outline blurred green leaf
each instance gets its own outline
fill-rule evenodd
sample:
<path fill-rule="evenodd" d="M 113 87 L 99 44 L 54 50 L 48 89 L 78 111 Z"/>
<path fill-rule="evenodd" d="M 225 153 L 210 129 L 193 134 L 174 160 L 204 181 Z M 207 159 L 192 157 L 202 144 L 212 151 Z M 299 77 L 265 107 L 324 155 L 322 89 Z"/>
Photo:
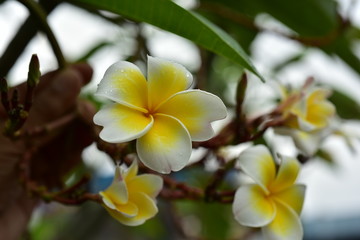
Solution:
<path fill-rule="evenodd" d="M 147 221 L 143 224 L 135 228 L 131 228 L 127 230 L 132 233 L 133 236 L 146 236 L 146 240 L 153 240 L 166 239 L 166 237 L 168 229 L 164 229 L 164 226 L 162 221 L 160 221 L 159 216 L 155 216 L 157 217 L 151 219 Z M 161 208 L 160 211 L 162 210 Z"/>
<path fill-rule="evenodd" d="M 226 104 L 229 105 L 229 101 L 233 99 L 228 99 L 229 95 L 228 87 L 232 87 L 229 84 L 233 83 L 233 87 L 237 82 L 243 73 L 245 69 L 240 68 L 236 65 L 225 58 L 217 56 L 212 62 L 211 68 L 212 70 L 209 75 L 207 80 L 207 84 L 205 89 L 215 94 L 225 101 Z"/>
<path fill-rule="evenodd" d="M 219 7 L 216 5 L 207 5 L 201 4 L 196 10 L 212 22 L 223 29 L 233 37 L 243 48 L 247 53 L 250 53 L 250 46 L 257 35 L 259 31 L 254 25 L 254 19 L 246 16 L 242 14 L 238 16 L 233 14 L 232 10 L 222 7 L 219 11 Z M 228 10 L 230 12 L 228 15 Z"/>
<path fill-rule="evenodd" d="M 346 35 L 348 38 L 349 39 L 356 40 L 360 40 L 360 28 L 356 26 L 350 26 L 347 28 Z"/>
<path fill-rule="evenodd" d="M 265 13 L 269 14 L 302 36 L 311 37 L 322 36 L 327 35 L 337 28 L 338 21 L 336 10 L 336 2 L 332 0 L 270 0 L 202 0 L 202 2 L 214 2 L 218 4 L 221 4 L 231 9 L 242 13 L 254 18 L 258 13 Z"/>
<path fill-rule="evenodd" d="M 176 203 L 176 205 L 183 218 L 187 216 L 192 216 L 195 221 L 197 220 L 200 225 L 200 233 L 199 235 L 205 239 L 211 240 L 226 239 L 228 238 L 230 234 L 231 226 L 233 223 L 232 219 L 231 204 L 208 203 L 200 202 L 181 201 Z"/>
<path fill-rule="evenodd" d="M 85 92 L 81 93 L 81 98 L 90 102 L 95 106 L 96 110 L 99 110 L 104 103 L 100 101 L 95 97 L 93 92 L 91 91 L 87 92 Z"/>
<path fill-rule="evenodd" d="M 335 161 L 334 160 L 334 156 L 329 152 L 323 149 L 320 149 L 316 154 L 317 158 L 318 157 L 326 163 L 333 167 L 336 167 L 337 166 Z"/>
<path fill-rule="evenodd" d="M 301 35 L 310 37 L 327 35 L 337 27 L 337 23 L 336 2 L 331 0 L 274 0 L 270 1 L 266 0 L 256 0 L 262 3 L 263 11 L 268 13 Z M 245 0 L 250 1 L 252 0 Z"/>
<path fill-rule="evenodd" d="M 351 98 L 345 94 L 338 91 L 334 90 L 332 95 L 330 96 L 329 100 L 335 105 L 337 113 L 341 118 L 346 119 L 360 119 L 360 107 L 358 103 Z"/>
<path fill-rule="evenodd" d="M 280 72 L 282 70 L 288 66 L 294 63 L 296 63 L 302 60 L 306 54 L 307 53 L 306 50 L 301 50 L 301 51 L 293 55 L 288 58 L 287 58 L 273 67 L 273 71 L 276 73 Z"/>
<path fill-rule="evenodd" d="M 340 36 L 336 39 L 329 45 L 328 45 L 322 48 L 327 54 L 332 55 L 336 55 L 339 57 L 346 63 L 355 71 L 359 74 L 360 74 L 360 62 L 359 58 L 355 55 L 353 50 L 352 47 L 352 39 L 350 39 L 346 33 Z"/>
<path fill-rule="evenodd" d="M 104 41 L 97 43 L 93 46 L 85 53 L 80 57 L 73 62 L 85 62 L 100 50 L 105 47 L 113 44 L 112 42 Z"/>
<path fill-rule="evenodd" d="M 100 1 L 96 0 L 75 0 L 74 2 L 84 4 L 91 8 L 95 8 L 109 11 L 113 13 L 119 14 L 137 21 L 146 22 L 153 25 L 188 39 L 213 52 L 226 57 L 248 69 L 258 76 L 262 79 L 261 75 L 257 71 L 244 51 L 236 41 L 225 32 L 206 19 L 197 14 L 187 10 L 168 0 L 150 0 L 146 1 L 140 0 L 104 0 Z"/>

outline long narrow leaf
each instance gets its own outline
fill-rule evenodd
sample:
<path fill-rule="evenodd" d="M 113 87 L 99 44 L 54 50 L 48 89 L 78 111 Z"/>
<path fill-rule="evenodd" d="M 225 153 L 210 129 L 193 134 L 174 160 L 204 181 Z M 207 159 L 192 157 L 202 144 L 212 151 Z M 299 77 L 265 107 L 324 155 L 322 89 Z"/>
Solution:
<path fill-rule="evenodd" d="M 238 43 L 225 32 L 204 18 L 179 6 L 170 0 L 84 0 L 74 0 L 74 2 L 87 5 L 89 7 L 112 12 L 134 20 L 148 23 L 188 39 L 213 52 L 228 58 L 254 73 L 263 80 L 261 75 L 257 71 L 246 54 Z"/>

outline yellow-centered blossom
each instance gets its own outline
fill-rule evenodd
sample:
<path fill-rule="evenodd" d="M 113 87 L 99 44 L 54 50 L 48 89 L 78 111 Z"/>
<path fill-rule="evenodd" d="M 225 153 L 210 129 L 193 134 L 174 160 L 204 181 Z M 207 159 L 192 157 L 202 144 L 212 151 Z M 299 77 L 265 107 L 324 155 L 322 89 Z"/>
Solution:
<path fill-rule="evenodd" d="M 104 140 L 113 143 L 125 142 L 137 139 L 136 146 L 139 158 L 146 166 L 161 173 L 168 173 L 182 169 L 187 163 L 190 157 L 192 149 L 191 141 L 204 141 L 210 139 L 214 133 L 210 122 L 226 118 L 226 107 L 220 98 L 207 92 L 199 90 L 186 90 L 193 84 L 192 75 L 181 65 L 158 58 L 148 57 L 148 68 L 147 81 L 137 66 L 129 62 L 121 61 L 114 64 L 107 70 L 98 87 L 96 94 L 107 98 L 115 102 L 101 109 L 94 117 L 94 122 L 104 127 L 99 136 Z"/>
<path fill-rule="evenodd" d="M 264 235 L 266 239 L 277 240 L 301 240 L 303 236 L 303 231 L 299 216 L 302 209 L 304 199 L 305 185 L 294 184 L 298 174 L 300 166 L 297 160 L 292 158 L 283 157 L 278 168 L 276 168 L 275 162 L 268 149 L 262 145 L 258 145 L 247 149 L 239 156 L 238 163 L 242 170 L 253 179 L 255 183 L 241 185 L 236 192 L 233 204 L 233 213 L 237 221 L 244 226 L 257 227 L 261 227 Z"/>
<path fill-rule="evenodd" d="M 116 167 L 115 174 L 112 184 L 105 190 L 100 193 L 103 201 L 103 205 L 110 215 L 123 224 L 130 226 L 136 226 L 142 224 L 147 220 L 153 217 L 157 214 L 158 210 L 155 197 L 156 197 L 162 188 L 163 184 L 162 178 L 156 175 L 150 174 L 144 174 L 136 176 L 139 168 L 135 160 L 129 168 L 125 170 L 119 166 Z"/>
<path fill-rule="evenodd" d="M 329 101 L 327 99 L 331 93 L 328 89 L 322 88 L 317 87 L 305 86 L 301 92 L 290 93 L 284 101 L 286 106 L 284 109 L 284 114 L 285 120 L 284 125 L 288 127 L 308 132 L 315 131 L 328 127 L 330 118 L 335 115 L 335 106 Z"/>

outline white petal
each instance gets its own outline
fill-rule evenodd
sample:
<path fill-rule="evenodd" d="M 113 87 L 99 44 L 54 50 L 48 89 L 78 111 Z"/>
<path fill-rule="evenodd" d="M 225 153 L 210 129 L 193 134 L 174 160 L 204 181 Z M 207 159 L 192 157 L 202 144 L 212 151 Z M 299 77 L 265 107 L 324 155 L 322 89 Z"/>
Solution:
<path fill-rule="evenodd" d="M 138 172 L 138 165 L 137 160 L 134 160 L 130 166 L 131 167 L 127 168 L 123 175 L 124 178 L 127 183 L 135 177 L 136 177 L 136 176 Z"/>
<path fill-rule="evenodd" d="M 149 105 L 150 110 L 153 110 L 163 102 L 174 94 L 178 92 L 183 91 L 187 89 L 191 86 L 193 80 L 191 73 L 187 71 L 184 67 L 179 64 L 166 60 L 160 58 L 156 58 L 148 56 L 148 83 Z"/>
<path fill-rule="evenodd" d="M 298 174 L 300 170 L 300 164 L 297 159 L 290 157 L 282 156 L 281 159 L 280 165 L 276 175 L 275 181 L 274 181 L 270 184 L 269 189 L 272 193 L 281 191 L 292 186 L 297 178 Z"/>
<path fill-rule="evenodd" d="M 322 139 L 323 138 L 321 133 L 319 132 L 312 132 L 310 133 L 298 130 L 292 128 L 282 127 L 277 127 L 275 128 L 274 129 L 275 133 L 280 135 L 289 136 L 293 139 L 294 143 L 297 148 L 308 156 L 313 156 L 316 152 L 318 149 Z"/>
<path fill-rule="evenodd" d="M 111 184 L 107 189 L 101 192 L 100 193 L 100 194 L 103 198 L 103 203 L 104 201 L 105 205 L 112 209 L 115 209 L 117 204 L 124 204 L 128 202 L 128 190 L 126 184 L 123 180 L 121 170 L 119 166 L 117 166 L 115 170 L 115 175 Z"/>
<path fill-rule="evenodd" d="M 263 145 L 256 145 L 249 148 L 242 152 L 239 157 L 237 163 L 245 173 L 249 175 L 252 179 L 264 189 L 264 191 L 268 191 L 267 187 L 268 187 L 271 182 L 275 179 L 275 164 L 273 159 L 268 149 Z"/>
<path fill-rule="evenodd" d="M 279 202 L 276 202 L 277 213 L 273 221 L 268 225 L 262 228 L 264 234 L 266 239 L 273 240 L 303 240 L 303 230 L 302 225 L 298 216 L 294 210 L 287 206 Z"/>
<path fill-rule="evenodd" d="M 305 195 L 306 186 L 300 184 L 296 184 L 283 191 L 273 194 L 272 197 L 277 201 L 279 201 L 288 206 L 292 208 L 297 214 L 301 213 L 304 201 Z"/>
<path fill-rule="evenodd" d="M 309 132 L 315 130 L 317 128 L 316 125 L 315 125 L 303 118 L 298 117 L 297 119 L 298 121 L 299 129 L 303 131 Z"/>
<path fill-rule="evenodd" d="M 141 192 L 147 195 L 152 198 L 154 198 L 158 195 L 161 190 L 163 186 L 163 179 L 159 176 L 152 174 L 143 174 L 133 178 L 129 181 L 127 185 L 129 193 L 130 192 Z"/>
<path fill-rule="evenodd" d="M 135 226 L 141 224 L 147 220 L 153 217 L 157 214 L 158 210 L 155 200 L 151 198 L 147 195 L 143 193 L 135 193 L 130 196 L 131 201 L 138 206 L 139 211 L 138 212 L 137 216 L 136 216 L 129 221 L 127 225 Z"/>
<path fill-rule="evenodd" d="M 147 107 L 147 84 L 146 80 L 141 72 L 136 65 L 125 61 L 121 61 L 114 64 L 109 67 L 99 85 L 97 90 L 96 95 L 100 96 L 105 97 L 114 101 L 128 106 L 133 108 L 142 110 Z"/>
<path fill-rule="evenodd" d="M 148 167 L 160 173 L 169 173 L 172 171 L 177 171 L 185 167 L 190 157 L 192 148 L 190 136 L 185 127 L 179 121 L 172 117 L 159 114 L 154 115 L 154 123 L 152 129 L 143 136 L 137 140 L 137 149 L 140 160 Z"/>
<path fill-rule="evenodd" d="M 142 136 L 151 128 L 153 123 L 153 119 L 151 115 L 147 116 L 142 112 L 139 111 L 120 104 L 111 104 L 106 106 L 94 115 L 94 123 L 98 125 L 104 126 L 103 130 L 100 133 L 100 138 L 107 142 L 116 143 L 126 142 L 138 138 Z"/>
<path fill-rule="evenodd" d="M 269 200 L 266 194 L 260 186 L 253 184 L 247 184 L 238 188 L 236 192 L 232 207 L 235 218 L 239 223 L 245 226 L 256 227 L 261 227 L 266 225 L 270 223 L 273 219 L 276 213 L 276 209 L 273 201 Z"/>
<path fill-rule="evenodd" d="M 211 122 L 225 118 L 227 114 L 227 110 L 226 107 L 220 98 L 210 93 L 199 90 L 188 90 L 177 93 L 159 107 L 158 112 L 175 117 L 183 123 L 189 132 L 193 141 L 204 141 L 210 139 L 214 134 L 211 124 Z"/>

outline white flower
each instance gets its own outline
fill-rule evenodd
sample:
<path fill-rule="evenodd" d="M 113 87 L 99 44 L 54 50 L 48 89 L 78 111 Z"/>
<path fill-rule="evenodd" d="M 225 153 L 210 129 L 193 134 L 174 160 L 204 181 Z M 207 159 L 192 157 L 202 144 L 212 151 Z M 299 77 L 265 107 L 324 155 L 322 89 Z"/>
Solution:
<path fill-rule="evenodd" d="M 303 236 L 303 231 L 299 216 L 302 209 L 304 198 L 305 186 L 298 184 L 294 184 L 298 174 L 300 166 L 296 159 L 283 157 L 279 167 L 277 170 L 274 160 L 269 151 L 264 145 L 258 145 L 247 149 L 239 156 L 238 163 L 243 171 L 252 178 L 256 182 L 253 184 L 245 184 L 239 187 L 236 192 L 233 204 L 233 213 L 237 221 L 244 226 L 255 227 L 261 227 L 266 239 L 277 240 L 301 240 Z"/>
<path fill-rule="evenodd" d="M 131 226 L 136 226 L 142 224 L 147 220 L 155 216 L 158 211 L 155 198 L 162 188 L 163 184 L 162 178 L 156 175 L 150 174 L 144 174 L 137 176 L 138 168 L 136 161 L 135 160 L 129 169 L 125 170 L 118 166 L 116 167 L 115 174 L 112 184 L 105 190 L 99 193 L 101 194 L 103 201 L 103 205 L 110 215 L 123 224 Z"/>
<path fill-rule="evenodd" d="M 289 104 L 287 108 L 284 109 L 284 113 L 285 119 L 284 125 L 292 128 L 307 132 L 319 130 L 329 126 L 330 120 L 335 114 L 335 106 L 329 101 L 327 99 L 331 92 L 327 89 L 315 87 L 313 88 L 305 88 L 302 92 L 290 94 L 284 101 L 287 101 L 292 98 L 292 104 Z"/>
<path fill-rule="evenodd" d="M 191 141 L 205 141 L 215 135 L 210 122 L 225 118 L 227 114 L 225 105 L 217 96 L 201 90 L 186 90 L 192 85 L 192 76 L 185 68 L 178 64 L 157 58 L 148 57 L 148 68 L 147 81 L 141 72 L 134 64 L 123 61 L 113 64 L 106 72 L 98 87 L 96 94 L 107 98 L 115 102 L 101 109 L 94 117 L 94 123 L 105 127 L 99 135 L 103 140 L 114 143 L 126 142 L 137 139 L 137 150 L 140 160 L 148 167 L 161 173 L 168 173 L 182 169 L 187 163 L 190 157 L 192 148 Z"/>

